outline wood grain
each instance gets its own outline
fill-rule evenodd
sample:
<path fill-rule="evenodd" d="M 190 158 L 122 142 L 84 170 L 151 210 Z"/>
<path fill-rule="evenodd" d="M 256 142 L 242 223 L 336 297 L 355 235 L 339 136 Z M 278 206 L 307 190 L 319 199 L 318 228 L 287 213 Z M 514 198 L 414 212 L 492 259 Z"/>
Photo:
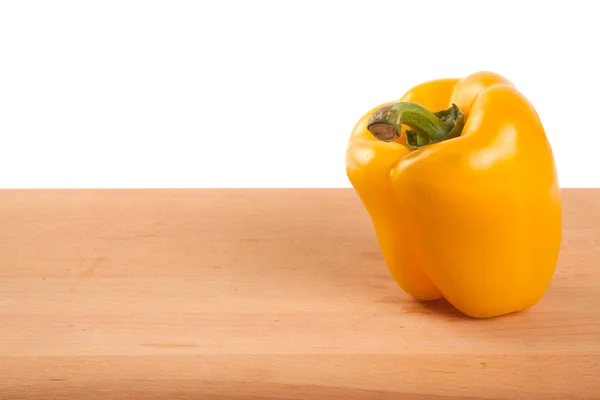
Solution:
<path fill-rule="evenodd" d="M 487 320 L 474 320 L 461 315 L 445 302 L 418 303 L 407 296 L 394 284 L 382 260 L 370 221 L 353 190 L 60 190 L 0 191 L 0 399 L 7 399 L 383 399 L 569 399 L 600 398 L 600 190 L 564 190 L 564 238 L 557 271 L 548 293 L 536 306 L 524 312 Z"/>

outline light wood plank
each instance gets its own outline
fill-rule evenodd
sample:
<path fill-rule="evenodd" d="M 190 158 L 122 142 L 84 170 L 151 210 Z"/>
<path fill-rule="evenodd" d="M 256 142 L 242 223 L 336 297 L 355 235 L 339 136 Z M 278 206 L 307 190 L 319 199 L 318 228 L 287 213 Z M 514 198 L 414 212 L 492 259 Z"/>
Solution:
<path fill-rule="evenodd" d="M 382 399 L 401 398 L 414 399 L 495 398 L 532 399 L 600 398 L 600 190 L 564 190 L 564 238 L 556 275 L 546 296 L 533 309 L 489 320 L 475 320 L 463 316 L 444 301 L 420 303 L 409 298 L 393 282 L 384 265 L 367 215 L 352 189 L 306 190 L 26 190 L 0 191 L 0 399 L 230 399 Z"/>

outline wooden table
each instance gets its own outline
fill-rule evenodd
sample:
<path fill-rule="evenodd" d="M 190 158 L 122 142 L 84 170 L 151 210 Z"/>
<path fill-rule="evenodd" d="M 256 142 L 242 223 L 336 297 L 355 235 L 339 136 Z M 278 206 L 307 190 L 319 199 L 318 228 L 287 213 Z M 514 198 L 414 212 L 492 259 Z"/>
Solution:
<path fill-rule="evenodd" d="M 564 239 L 556 276 L 543 301 L 524 312 L 488 320 L 466 319 L 443 301 L 422 304 L 410 299 L 393 282 L 381 258 L 370 222 L 353 190 L 35 190 L 0 191 L 0 399 L 341 399 L 549 399 L 600 398 L 600 190 L 564 190 Z"/>

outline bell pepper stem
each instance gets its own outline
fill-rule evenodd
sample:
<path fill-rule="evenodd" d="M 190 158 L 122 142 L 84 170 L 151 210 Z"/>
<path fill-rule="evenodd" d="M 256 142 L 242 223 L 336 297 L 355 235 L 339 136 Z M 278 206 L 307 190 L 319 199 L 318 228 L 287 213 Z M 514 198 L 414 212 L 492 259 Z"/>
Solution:
<path fill-rule="evenodd" d="M 458 107 L 454 104 L 448 109 L 432 113 L 420 104 L 412 102 L 399 102 L 383 107 L 375 111 L 368 122 L 368 130 L 378 139 L 389 143 L 400 137 L 402 124 L 412 129 L 406 131 L 406 138 L 407 148 L 416 149 L 434 143 L 460 136 L 464 123 L 464 116 Z"/>

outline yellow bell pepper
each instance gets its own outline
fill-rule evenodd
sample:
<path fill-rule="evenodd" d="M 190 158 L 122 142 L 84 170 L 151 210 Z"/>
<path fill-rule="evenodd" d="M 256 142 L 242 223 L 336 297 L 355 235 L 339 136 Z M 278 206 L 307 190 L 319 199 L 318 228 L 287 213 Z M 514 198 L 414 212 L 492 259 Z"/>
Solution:
<path fill-rule="evenodd" d="M 384 260 L 395 281 L 409 295 L 420 300 L 446 299 L 461 312 L 472 317 L 486 318 L 523 310 L 534 305 L 543 297 L 553 277 L 561 243 L 562 206 L 554 157 L 544 129 L 535 109 L 510 81 L 495 73 L 483 71 L 458 79 L 441 79 L 423 83 L 412 88 L 397 101 L 384 103 L 367 112 L 358 122 L 350 137 L 346 154 L 346 173 L 371 218 Z"/>

